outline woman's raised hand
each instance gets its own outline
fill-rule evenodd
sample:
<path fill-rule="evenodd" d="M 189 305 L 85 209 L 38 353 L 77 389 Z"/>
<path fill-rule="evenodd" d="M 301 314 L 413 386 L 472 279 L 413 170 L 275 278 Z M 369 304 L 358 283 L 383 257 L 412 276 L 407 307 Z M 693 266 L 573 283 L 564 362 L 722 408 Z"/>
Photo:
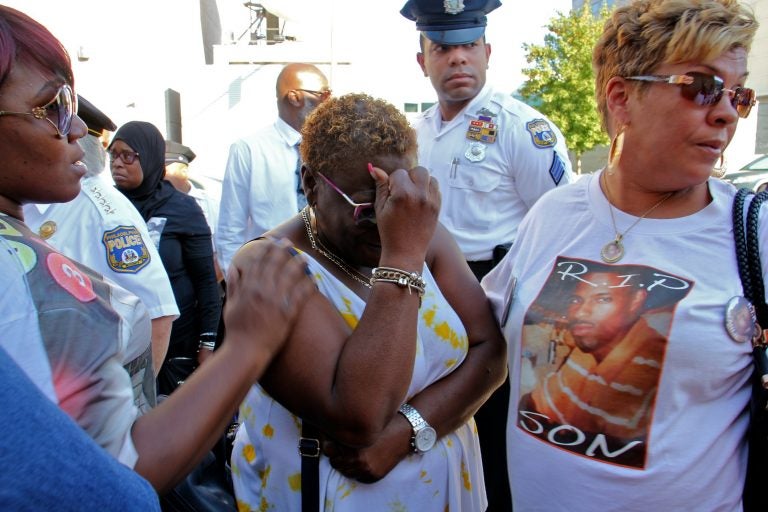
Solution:
<path fill-rule="evenodd" d="M 441 198 L 438 183 L 425 168 L 417 166 L 409 170 L 398 169 L 389 174 L 379 168 L 369 164 L 368 169 L 376 184 L 376 216 L 382 247 L 382 260 L 387 255 L 414 254 L 417 258 L 420 270 L 426 251 L 435 229 L 440 208 Z"/>

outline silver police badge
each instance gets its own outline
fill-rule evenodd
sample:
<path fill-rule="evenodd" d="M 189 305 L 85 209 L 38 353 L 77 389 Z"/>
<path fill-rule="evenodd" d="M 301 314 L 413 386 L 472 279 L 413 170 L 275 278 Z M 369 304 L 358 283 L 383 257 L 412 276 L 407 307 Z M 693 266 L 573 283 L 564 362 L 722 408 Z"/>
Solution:
<path fill-rule="evenodd" d="M 445 0 L 443 1 L 445 13 L 454 15 L 460 13 L 464 11 L 465 7 L 463 0 Z"/>
<path fill-rule="evenodd" d="M 483 143 L 474 141 L 470 143 L 467 148 L 465 152 L 465 156 L 469 161 L 474 162 L 479 162 L 485 159 L 486 155 L 486 147 Z"/>

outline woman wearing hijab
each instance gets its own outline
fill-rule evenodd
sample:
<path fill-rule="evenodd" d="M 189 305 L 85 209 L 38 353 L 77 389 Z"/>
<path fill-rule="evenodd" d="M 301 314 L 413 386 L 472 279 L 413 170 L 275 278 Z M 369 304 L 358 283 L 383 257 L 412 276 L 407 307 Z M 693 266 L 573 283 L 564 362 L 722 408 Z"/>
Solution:
<path fill-rule="evenodd" d="M 219 323 L 221 303 L 216 280 L 210 230 L 201 209 L 193 198 L 176 190 L 170 183 L 163 179 L 165 174 L 165 141 L 159 130 L 149 122 L 131 121 L 117 131 L 109 148 L 111 173 L 118 189 L 129 198 L 147 223 L 153 241 L 157 246 L 163 263 L 170 279 L 180 315 L 173 323 L 167 355 L 158 377 L 158 390 L 160 394 L 169 394 L 192 370 L 195 362 L 202 362 L 213 349 Z M 179 360 L 192 364 L 178 365 Z"/>

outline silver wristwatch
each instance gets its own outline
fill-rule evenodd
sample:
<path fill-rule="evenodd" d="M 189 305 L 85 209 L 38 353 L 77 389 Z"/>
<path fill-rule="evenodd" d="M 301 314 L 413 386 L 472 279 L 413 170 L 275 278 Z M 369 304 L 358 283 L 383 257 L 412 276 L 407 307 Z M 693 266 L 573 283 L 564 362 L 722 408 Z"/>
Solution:
<path fill-rule="evenodd" d="M 406 403 L 400 407 L 399 412 L 404 415 L 412 427 L 411 447 L 415 453 L 423 453 L 431 449 L 435 444 L 437 437 L 436 431 L 430 426 L 417 410 L 410 405 Z"/>

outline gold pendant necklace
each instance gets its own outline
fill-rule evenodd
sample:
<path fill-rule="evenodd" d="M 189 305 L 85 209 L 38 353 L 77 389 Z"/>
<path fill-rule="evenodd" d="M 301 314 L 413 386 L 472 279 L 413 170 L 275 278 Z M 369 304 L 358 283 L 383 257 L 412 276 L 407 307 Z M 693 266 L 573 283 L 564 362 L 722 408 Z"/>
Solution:
<path fill-rule="evenodd" d="M 614 263 L 620 260 L 624 254 L 624 249 L 622 241 L 624 237 L 631 229 L 673 195 L 673 192 L 669 192 L 660 200 L 652 206 L 638 218 L 621 234 L 617 229 L 607 180 L 605 173 L 601 173 L 601 178 L 605 187 L 605 193 L 609 208 L 612 223 L 615 234 L 615 239 L 605 244 L 601 250 L 601 258 L 607 263 Z"/>
<path fill-rule="evenodd" d="M 316 239 L 312 227 L 312 223 L 309 217 L 310 208 L 307 206 L 301 210 L 301 216 L 305 225 L 307 236 L 312 248 L 336 265 L 345 273 L 352 278 L 363 285 L 368 288 L 372 288 L 370 281 L 362 274 L 348 264 L 342 259 L 334 254 L 323 245 L 318 236 Z"/>

